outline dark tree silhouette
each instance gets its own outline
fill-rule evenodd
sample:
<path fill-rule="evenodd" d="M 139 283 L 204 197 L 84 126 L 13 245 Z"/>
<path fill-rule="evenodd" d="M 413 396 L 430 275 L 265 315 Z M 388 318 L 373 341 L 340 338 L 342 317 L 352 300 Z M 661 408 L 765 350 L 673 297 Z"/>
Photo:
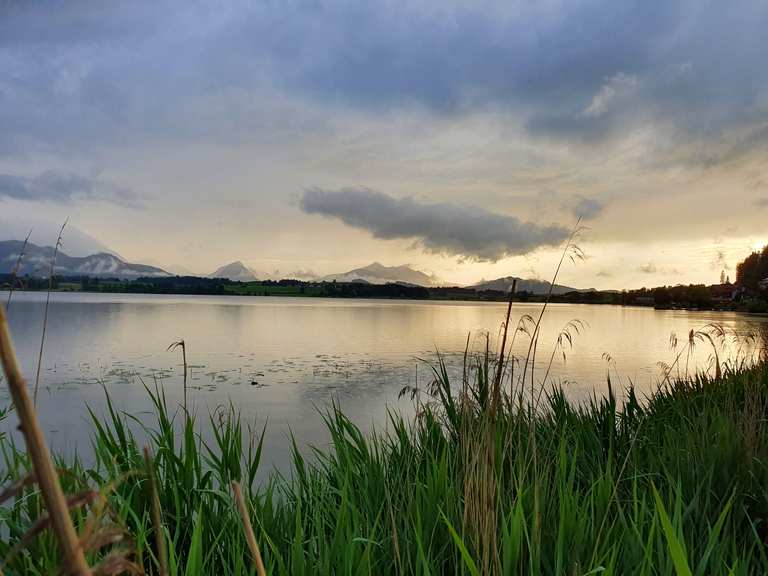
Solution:
<path fill-rule="evenodd" d="M 737 265 L 737 273 L 736 282 L 738 285 L 751 290 L 758 290 L 760 281 L 768 277 L 768 244 L 761 251 L 752 253 L 743 261 Z"/>

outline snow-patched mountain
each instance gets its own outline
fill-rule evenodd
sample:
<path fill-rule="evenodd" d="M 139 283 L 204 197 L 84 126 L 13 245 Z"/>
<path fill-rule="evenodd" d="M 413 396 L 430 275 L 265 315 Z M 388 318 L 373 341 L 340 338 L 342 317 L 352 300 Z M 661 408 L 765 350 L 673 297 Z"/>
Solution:
<path fill-rule="evenodd" d="M 0 241 L 17 240 L 25 238 L 29 232 L 31 241 L 39 246 L 51 245 L 55 242 L 61 229 L 61 222 L 54 222 L 37 218 L 22 218 L 0 215 Z M 86 256 L 99 253 L 110 253 L 122 259 L 121 255 L 97 239 L 76 227 L 71 222 L 64 228 L 62 250 L 71 256 Z"/>
<path fill-rule="evenodd" d="M 436 284 L 436 277 L 414 269 L 406 265 L 389 267 L 376 262 L 369 265 L 343 273 L 324 276 L 321 280 L 326 281 L 349 282 L 365 282 L 373 284 L 399 283 L 422 286 L 432 286 Z"/>
<path fill-rule="evenodd" d="M 223 266 L 222 266 L 208 276 L 211 278 L 223 278 L 234 281 L 249 282 L 257 280 L 258 275 L 255 271 L 244 264 L 240 261 L 236 261 Z"/>
<path fill-rule="evenodd" d="M 550 287 L 550 282 L 541 280 L 516 278 L 517 277 L 509 276 L 487 281 L 482 281 L 472 286 L 477 290 L 495 290 L 505 292 L 511 290 L 514 280 L 517 280 L 516 292 L 527 292 L 535 294 L 545 294 L 549 293 Z M 552 294 L 563 294 L 568 292 L 577 291 L 577 289 L 571 287 L 555 284 L 552 290 Z"/>
<path fill-rule="evenodd" d="M 115 255 L 103 252 L 81 257 L 70 256 L 60 250 L 56 256 L 54 274 L 60 276 L 78 276 L 130 278 L 145 277 L 163 277 L 172 275 L 162 269 L 147 265 L 128 263 Z M 0 241 L 0 274 L 13 273 L 18 261 L 20 262 L 17 276 L 29 276 L 48 277 L 50 270 L 50 264 L 55 248 L 48 246 L 42 247 L 32 243 L 27 243 L 26 248 L 23 241 L 11 240 L 9 241 Z M 23 256 L 20 261 L 19 257 L 23 250 Z"/>

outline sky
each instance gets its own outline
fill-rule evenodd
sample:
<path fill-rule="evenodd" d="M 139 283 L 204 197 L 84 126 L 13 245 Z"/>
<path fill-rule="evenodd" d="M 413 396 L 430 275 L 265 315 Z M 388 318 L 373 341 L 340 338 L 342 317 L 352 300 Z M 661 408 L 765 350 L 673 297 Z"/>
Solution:
<path fill-rule="evenodd" d="M 341 272 L 377 261 L 387 265 L 409 264 L 449 283 L 466 284 L 507 275 L 546 279 L 552 275 L 564 241 L 581 219 L 577 241 L 587 257 L 564 267 L 558 282 L 581 288 L 620 288 L 718 281 L 721 271 L 735 278 L 735 263 L 768 241 L 768 5 L 762 0 L 649 2 L 645 1 L 412 1 L 116 2 L 0 0 L 0 237 L 22 237 L 33 224 L 32 242 L 54 244 L 58 224 L 70 218 L 63 251 L 78 252 L 87 238 L 129 260 L 204 273 L 237 259 L 265 274 L 284 276 Z"/>

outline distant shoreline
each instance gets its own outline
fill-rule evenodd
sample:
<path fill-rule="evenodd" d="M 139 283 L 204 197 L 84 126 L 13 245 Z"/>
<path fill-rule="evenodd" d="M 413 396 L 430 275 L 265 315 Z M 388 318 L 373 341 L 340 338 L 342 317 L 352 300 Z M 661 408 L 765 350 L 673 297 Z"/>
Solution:
<path fill-rule="evenodd" d="M 54 278 L 53 292 L 64 293 L 172 295 L 289 297 L 306 298 L 367 299 L 478 302 L 507 302 L 510 294 L 497 290 L 480 290 L 462 287 L 426 287 L 395 283 L 377 284 L 350 282 L 309 282 L 294 280 L 243 282 L 196 277 L 141 278 L 130 280 L 77 277 Z M 551 295 L 520 292 L 515 294 L 515 302 L 585 304 L 643 307 L 663 310 L 720 311 L 765 314 L 768 310 L 757 306 L 750 308 L 750 302 L 703 298 L 695 302 L 666 302 L 660 306 L 650 295 L 654 290 L 641 289 L 626 291 L 574 291 Z M 14 292 L 46 292 L 49 287 L 48 280 L 40 278 L 24 278 L 22 287 L 17 287 Z M 11 283 L 0 277 L 0 291 L 9 289 Z M 706 286 L 691 287 L 702 293 Z"/>

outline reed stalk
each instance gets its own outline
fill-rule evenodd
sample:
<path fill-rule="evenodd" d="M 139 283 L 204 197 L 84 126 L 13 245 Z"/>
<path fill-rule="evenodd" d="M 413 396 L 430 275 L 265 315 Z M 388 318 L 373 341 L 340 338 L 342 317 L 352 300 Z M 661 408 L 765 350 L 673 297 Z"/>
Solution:
<path fill-rule="evenodd" d="M 266 572 L 263 563 L 259 548 L 253 530 L 245 500 L 243 496 L 239 482 L 232 480 L 231 485 L 234 493 L 234 497 L 241 517 L 248 546 L 251 552 L 253 561 L 259 576 L 266 576 Z"/>
<path fill-rule="evenodd" d="M 20 422 L 20 428 L 23 434 L 36 479 L 49 514 L 52 526 L 64 558 L 65 573 L 81 576 L 90 576 L 91 570 L 87 563 L 69 512 L 68 505 L 36 414 L 34 406 L 28 395 L 26 383 L 19 367 L 13 346 L 4 308 L 0 305 L 0 356 L 13 402 Z"/>
<path fill-rule="evenodd" d="M 163 528 L 161 510 L 153 461 L 149 447 L 145 446 L 143 451 L 145 460 L 147 476 L 150 490 L 152 519 L 155 536 L 155 542 L 157 550 L 157 556 L 159 568 L 159 576 L 168 576 L 168 557 L 167 550 Z"/>
<path fill-rule="evenodd" d="M 183 370 L 183 407 L 186 412 L 187 410 L 187 380 L 188 368 L 186 356 L 186 347 L 185 342 L 182 338 L 181 340 L 171 343 L 167 349 L 167 351 L 172 351 L 177 348 L 181 348 L 182 352 Z"/>
<path fill-rule="evenodd" d="M 6 309 L 10 307 L 11 299 L 18 281 L 18 277 L 26 251 L 27 246 L 33 230 L 31 228 L 23 243 L 22 247 L 11 273 L 11 280 L 6 305 Z"/>
<path fill-rule="evenodd" d="M 40 380 L 44 347 L 47 327 L 47 322 L 50 302 L 50 298 L 53 287 L 53 281 L 55 270 L 55 265 L 58 252 L 62 242 L 63 231 L 68 222 L 68 218 L 63 224 L 60 230 L 51 260 L 50 265 L 48 283 L 48 287 L 44 309 L 42 330 L 35 381 L 33 398 L 35 407 L 37 403 L 38 391 Z"/>

